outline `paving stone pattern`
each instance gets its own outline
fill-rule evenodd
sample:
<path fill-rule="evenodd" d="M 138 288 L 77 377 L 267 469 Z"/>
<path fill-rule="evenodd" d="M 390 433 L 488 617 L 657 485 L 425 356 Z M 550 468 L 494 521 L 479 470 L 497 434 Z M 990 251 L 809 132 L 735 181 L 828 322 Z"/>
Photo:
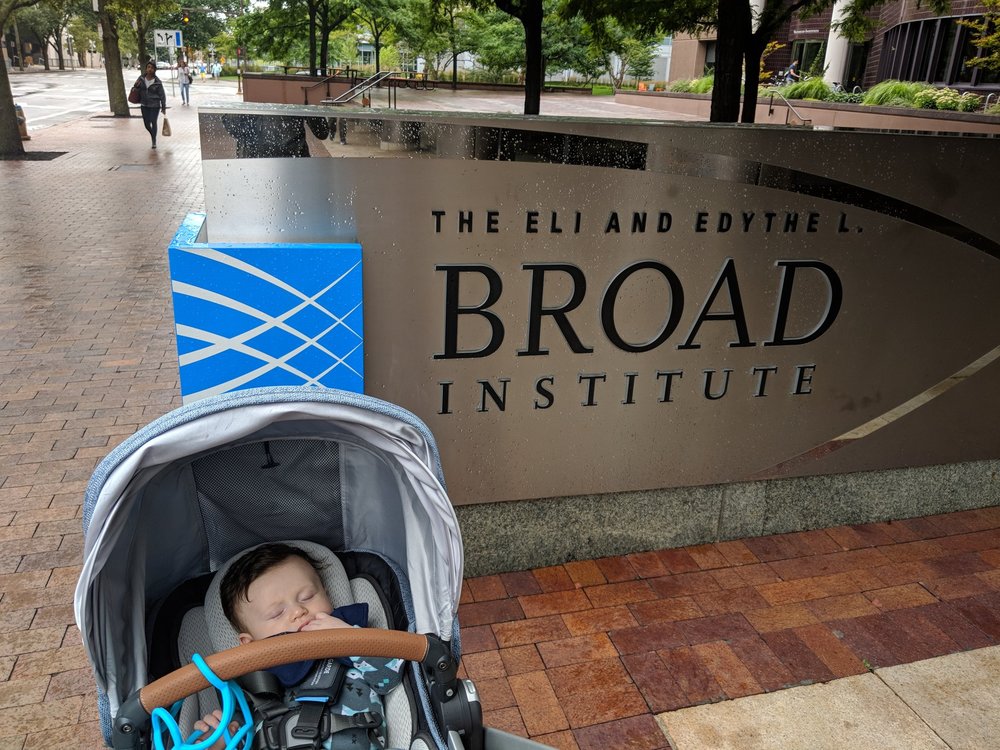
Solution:
<path fill-rule="evenodd" d="M 479 685 L 487 723 L 565 750 L 598 750 L 611 747 L 650 750 L 669 747 L 653 714 L 859 674 L 867 671 L 1000 643 L 1000 507 L 937 516 L 789 534 L 570 563 L 542 569 L 465 580 L 460 614 L 465 673 Z"/>
<path fill-rule="evenodd" d="M 1000 638 L 1000 509 L 995 508 L 913 520 L 839 528 L 596 560 L 467 580 L 462 594 L 464 673 L 477 680 L 489 724 L 562 748 L 666 748 L 653 713 L 758 693 L 997 643 Z M 180 404 L 165 249 L 185 213 L 204 207 L 195 108 L 170 111 L 174 135 L 151 152 L 141 121 L 96 117 L 35 132 L 30 150 L 66 153 L 51 161 L 0 161 L 0 750 L 101 747 L 93 680 L 72 615 L 73 590 L 82 559 L 81 504 L 86 483 L 99 459 L 131 432 Z"/>

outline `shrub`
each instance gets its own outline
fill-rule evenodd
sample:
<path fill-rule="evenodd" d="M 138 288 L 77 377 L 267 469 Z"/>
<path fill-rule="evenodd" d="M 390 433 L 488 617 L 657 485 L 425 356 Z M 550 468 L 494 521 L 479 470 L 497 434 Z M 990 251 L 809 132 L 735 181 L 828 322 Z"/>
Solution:
<path fill-rule="evenodd" d="M 963 112 L 976 112 L 982 105 L 982 98 L 976 94 L 971 92 L 967 92 L 962 94 L 960 99 L 959 110 Z"/>
<path fill-rule="evenodd" d="M 864 96 L 863 104 L 874 106 L 896 106 L 913 107 L 916 94 L 920 91 L 932 88 L 929 84 L 918 82 L 905 82 L 893 80 L 888 80 L 880 83 L 870 89 Z"/>
<path fill-rule="evenodd" d="M 863 100 L 864 96 L 862 93 L 855 93 L 840 91 L 831 91 L 828 101 L 842 103 L 861 104 Z"/>
<path fill-rule="evenodd" d="M 913 100 L 913 106 L 925 109 L 932 109 L 936 108 L 936 91 L 933 89 L 925 89 L 915 93 Z"/>
<path fill-rule="evenodd" d="M 688 79 L 681 79 L 670 84 L 669 90 L 673 92 L 686 93 L 691 93 L 693 81 Z"/>
<path fill-rule="evenodd" d="M 782 90 L 783 96 L 788 99 L 809 99 L 825 101 L 829 99 L 833 92 L 831 87 L 822 78 L 817 77 L 795 82 L 786 86 Z"/>
<path fill-rule="evenodd" d="M 933 91 L 935 107 L 940 110 L 954 111 L 958 111 L 961 101 L 961 96 L 956 90 L 948 88 L 942 88 Z"/>
<path fill-rule="evenodd" d="M 985 110 L 985 113 L 991 115 L 1000 115 L 1000 102 L 992 105 Z"/>
<path fill-rule="evenodd" d="M 691 91 L 694 93 L 704 94 L 710 92 L 714 85 L 714 75 L 710 74 L 702 77 L 693 81 Z"/>

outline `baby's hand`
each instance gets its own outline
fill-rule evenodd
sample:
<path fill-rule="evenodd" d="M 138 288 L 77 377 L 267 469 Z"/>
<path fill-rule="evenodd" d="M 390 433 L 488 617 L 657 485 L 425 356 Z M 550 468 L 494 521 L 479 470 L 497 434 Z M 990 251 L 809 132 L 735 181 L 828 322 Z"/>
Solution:
<path fill-rule="evenodd" d="M 202 720 L 194 722 L 194 729 L 204 732 L 199 739 L 203 739 L 213 732 L 219 726 L 222 716 L 220 710 L 216 710 L 211 713 L 204 716 Z M 224 750 L 226 743 L 224 738 L 219 738 L 208 750 Z M 232 735 L 239 730 L 239 724 L 235 721 L 230 723 L 229 730 Z"/>
<path fill-rule="evenodd" d="M 318 613 L 314 618 L 300 629 L 300 631 L 308 631 L 341 628 L 348 628 L 351 626 L 341 619 L 333 616 L 327 613 Z"/>

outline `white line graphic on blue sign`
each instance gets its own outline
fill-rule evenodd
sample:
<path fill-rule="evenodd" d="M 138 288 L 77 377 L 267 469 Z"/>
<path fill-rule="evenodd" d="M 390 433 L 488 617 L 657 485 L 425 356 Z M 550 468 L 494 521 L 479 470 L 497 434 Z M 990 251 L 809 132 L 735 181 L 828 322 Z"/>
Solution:
<path fill-rule="evenodd" d="M 314 345 L 332 357 L 336 355 L 318 343 L 318 339 L 337 326 L 342 325 L 361 341 L 361 336 L 336 315 L 322 306 L 313 304 L 315 298 L 311 298 L 276 318 L 234 299 L 197 287 L 179 282 L 174 282 L 172 288 L 175 293 L 216 303 L 247 314 L 262 320 L 263 324 L 233 338 L 223 338 L 206 331 L 203 336 L 199 336 L 199 330 L 185 325 L 183 335 L 208 341 L 212 341 L 214 345 L 181 355 L 179 363 L 183 366 L 220 353 L 228 349 L 240 349 L 243 342 L 251 339 L 274 327 L 278 327 L 309 344 Z M 335 321 L 331 326 L 316 337 L 309 337 L 283 322 L 311 304 Z M 317 297 L 331 290 L 346 274 L 321 292 Z M 178 324 L 178 334 L 182 333 L 180 324 Z M 353 312 L 358 309 L 359 305 L 348 312 Z"/>
<path fill-rule="evenodd" d="M 261 245 L 217 247 L 189 241 L 199 232 L 191 216 L 170 247 L 170 262 L 182 392 L 185 402 L 223 392 L 264 385 L 306 385 L 335 387 L 363 393 L 363 314 L 361 249 L 359 245 Z"/>

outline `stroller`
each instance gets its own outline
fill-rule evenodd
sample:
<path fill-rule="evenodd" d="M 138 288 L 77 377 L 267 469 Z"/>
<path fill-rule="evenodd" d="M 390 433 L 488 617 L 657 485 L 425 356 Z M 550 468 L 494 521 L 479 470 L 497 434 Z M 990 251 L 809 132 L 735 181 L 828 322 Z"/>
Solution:
<path fill-rule="evenodd" d="M 475 685 L 456 677 L 461 653 L 457 614 L 462 582 L 463 552 L 458 524 L 444 486 L 439 455 L 432 435 L 418 418 L 395 405 L 356 393 L 313 388 L 268 386 L 202 399 L 157 419 L 122 443 L 98 465 L 89 483 L 84 504 L 84 564 L 75 594 L 75 615 L 98 685 L 99 714 L 106 744 L 115 748 L 208 747 L 217 739 L 190 740 L 192 723 L 219 705 L 245 722 L 226 747 L 290 749 L 330 747 L 330 730 L 274 737 L 263 731 L 245 675 L 301 660 L 340 657 L 392 657 L 406 660 L 402 681 L 385 696 L 383 746 L 408 750 L 510 750 L 545 746 L 484 726 Z M 290 633 L 239 646 L 219 623 L 217 572 L 241 552 L 263 542 L 288 541 L 328 558 L 321 574 L 334 605 L 367 602 L 370 627 Z M 162 723 L 175 722 L 168 736 Z"/>

